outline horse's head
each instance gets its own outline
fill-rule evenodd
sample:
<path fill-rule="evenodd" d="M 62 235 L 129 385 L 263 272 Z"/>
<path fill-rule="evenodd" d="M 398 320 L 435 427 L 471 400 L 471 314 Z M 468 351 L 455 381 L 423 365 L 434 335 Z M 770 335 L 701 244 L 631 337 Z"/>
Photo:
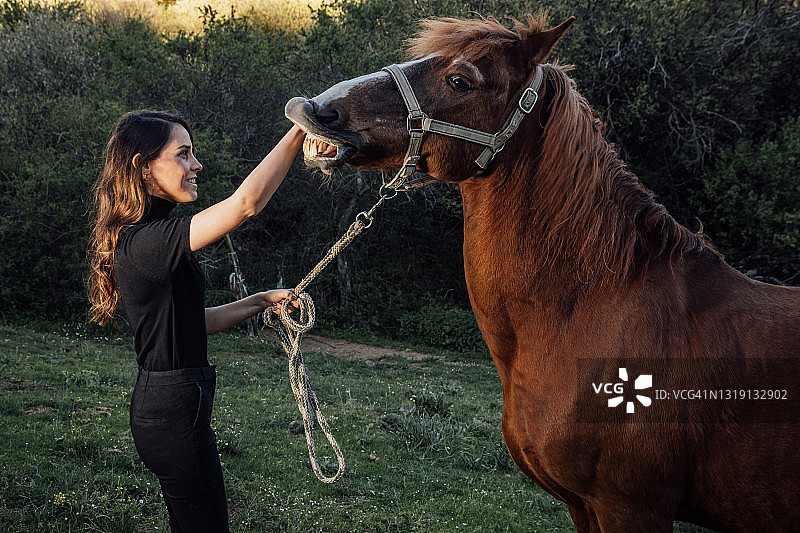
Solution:
<path fill-rule="evenodd" d="M 516 108 L 534 107 L 537 96 L 525 91 L 535 81 L 537 69 L 572 22 L 572 17 L 557 27 L 545 31 L 544 17 L 536 18 L 529 15 L 527 26 L 515 21 L 515 31 L 509 30 L 492 18 L 477 20 L 445 19 L 422 21 L 423 29 L 411 42 L 410 51 L 415 59 L 399 65 L 400 77 L 407 79 L 423 113 L 435 122 L 460 126 L 494 135 L 502 129 Z M 339 83 L 312 99 L 294 98 L 286 106 L 286 115 L 310 134 L 304 146 L 305 163 L 328 173 L 346 163 L 354 167 L 386 170 L 403 166 L 412 128 L 421 128 L 422 119 L 409 119 L 409 107 L 398 88 L 396 69 L 393 75 L 384 70 Z M 435 128 L 423 136 L 416 168 L 435 179 L 459 181 L 474 175 L 481 169 L 475 158 L 488 159 L 503 146 L 498 143 L 488 149 L 476 142 L 443 134 Z"/>

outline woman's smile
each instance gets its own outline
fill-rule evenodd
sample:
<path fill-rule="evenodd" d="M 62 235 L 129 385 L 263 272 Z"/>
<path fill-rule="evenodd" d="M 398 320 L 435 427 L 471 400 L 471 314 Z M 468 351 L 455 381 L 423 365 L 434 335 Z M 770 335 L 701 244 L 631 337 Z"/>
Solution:
<path fill-rule="evenodd" d="M 182 125 L 174 125 L 170 138 L 157 158 L 150 162 L 143 170 L 149 176 L 146 180 L 149 193 L 177 203 L 191 202 L 197 199 L 197 174 L 203 167 L 196 158 L 193 152 L 192 140 L 187 130 Z"/>

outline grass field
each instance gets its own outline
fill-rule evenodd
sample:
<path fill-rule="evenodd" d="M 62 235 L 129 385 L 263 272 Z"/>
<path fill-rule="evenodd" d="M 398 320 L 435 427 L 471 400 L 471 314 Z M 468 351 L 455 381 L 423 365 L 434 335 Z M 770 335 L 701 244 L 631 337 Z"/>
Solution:
<path fill-rule="evenodd" d="M 400 354 L 374 359 L 347 359 L 316 351 L 306 356 L 308 373 L 348 463 L 345 477 L 334 486 L 321 484 L 311 472 L 304 437 L 289 429 L 299 416 L 288 384 L 286 358 L 278 345 L 231 333 L 210 337 L 210 354 L 219 374 L 214 420 L 228 493 L 232 531 L 315 531 L 334 532 L 573 531 L 566 509 L 525 477 L 510 461 L 500 435 L 501 389 L 493 364 L 484 358 L 441 355 L 411 361 Z M 139 463 L 128 427 L 128 400 L 135 378 L 135 359 L 127 336 L 108 337 L 82 326 L 64 326 L 50 331 L 0 327 L 0 532 L 163 531 L 168 529 L 156 479 Z M 321 434 L 318 449 L 333 473 L 336 464 Z"/>

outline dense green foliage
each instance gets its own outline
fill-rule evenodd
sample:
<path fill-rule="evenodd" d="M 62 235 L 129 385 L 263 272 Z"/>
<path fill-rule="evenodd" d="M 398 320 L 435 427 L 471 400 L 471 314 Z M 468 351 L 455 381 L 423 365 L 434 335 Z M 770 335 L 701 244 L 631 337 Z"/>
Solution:
<path fill-rule="evenodd" d="M 758 278 L 795 283 L 799 269 L 800 181 L 800 61 L 800 10 L 795 1 L 723 2 L 713 1 L 554 0 L 550 2 L 423 0 L 334 0 L 314 11 L 312 25 L 294 35 L 278 29 L 279 25 L 238 13 L 220 13 L 208 6 L 196 14 L 205 22 L 201 34 L 161 35 L 140 19 L 110 22 L 90 17 L 78 2 L 63 2 L 53 7 L 8 0 L 0 3 L 0 242 L 0 312 L 5 320 L 85 316 L 85 247 L 89 231 L 89 188 L 98 173 L 105 141 L 117 117 L 131 108 L 173 109 L 187 116 L 196 131 L 197 153 L 205 168 L 200 177 L 200 202 L 182 210 L 197 211 L 229 194 L 288 128 L 282 106 L 293 95 L 312 95 L 342 79 L 366 73 L 403 58 L 402 41 L 414 33 L 416 19 L 432 16 L 470 16 L 471 12 L 521 18 L 529 10 L 549 7 L 553 24 L 573 14 L 579 18 L 557 48 L 553 58 L 576 65 L 573 75 L 579 88 L 608 124 L 608 135 L 646 185 L 656 191 L 677 219 L 697 230 L 701 219 L 710 237 L 731 263 Z M 378 221 L 310 287 L 323 322 L 341 328 L 356 327 L 390 336 L 412 336 L 451 349 L 473 349 L 479 339 L 466 295 L 461 258 L 460 198 L 453 186 L 439 185 L 396 199 L 378 214 Z M 292 285 L 301 279 L 362 208 L 372 205 L 381 176 L 349 170 L 327 181 L 297 163 L 265 211 L 233 234 L 250 289 Z M 200 256 L 209 280 L 209 304 L 231 299 L 224 246 L 206 248 Z"/>
<path fill-rule="evenodd" d="M 749 275 L 791 280 L 796 285 L 800 258 L 798 244 L 800 240 L 800 180 L 800 117 L 785 123 L 779 134 L 758 144 L 746 139 L 739 140 L 734 147 L 724 150 L 717 170 L 705 183 L 708 197 L 719 201 L 705 205 L 710 231 L 730 254 L 737 259 L 736 266 Z"/>

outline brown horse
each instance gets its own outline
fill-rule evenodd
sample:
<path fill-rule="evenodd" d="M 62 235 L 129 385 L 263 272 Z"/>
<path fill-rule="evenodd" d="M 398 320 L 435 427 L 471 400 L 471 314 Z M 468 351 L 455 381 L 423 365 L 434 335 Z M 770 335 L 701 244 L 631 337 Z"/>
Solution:
<path fill-rule="evenodd" d="M 437 180 L 458 183 L 463 197 L 465 271 L 472 308 L 500 375 L 504 396 L 503 435 L 515 463 L 547 491 L 566 503 L 578 532 L 667 532 L 678 519 L 725 531 L 800 531 L 800 428 L 796 397 L 800 395 L 800 290 L 754 282 L 728 266 L 703 237 L 678 224 L 628 170 L 603 135 L 603 126 L 560 66 L 542 63 L 573 20 L 546 31 L 544 18 L 530 17 L 510 30 L 493 19 L 426 21 L 410 48 L 413 60 L 398 66 L 425 113 L 406 118 L 413 102 L 401 95 L 397 73 L 378 72 L 338 84 L 311 100 L 297 98 L 287 103 L 287 115 L 316 138 L 306 143 L 306 162 L 329 172 L 342 164 L 383 169 L 407 165 Z M 427 117 L 484 132 L 503 132 L 518 108 L 522 113 L 518 128 L 503 146 L 484 133 L 482 146 L 465 134 L 452 136 L 424 121 Z M 418 153 L 409 155 L 405 148 L 414 134 L 421 143 Z"/>

